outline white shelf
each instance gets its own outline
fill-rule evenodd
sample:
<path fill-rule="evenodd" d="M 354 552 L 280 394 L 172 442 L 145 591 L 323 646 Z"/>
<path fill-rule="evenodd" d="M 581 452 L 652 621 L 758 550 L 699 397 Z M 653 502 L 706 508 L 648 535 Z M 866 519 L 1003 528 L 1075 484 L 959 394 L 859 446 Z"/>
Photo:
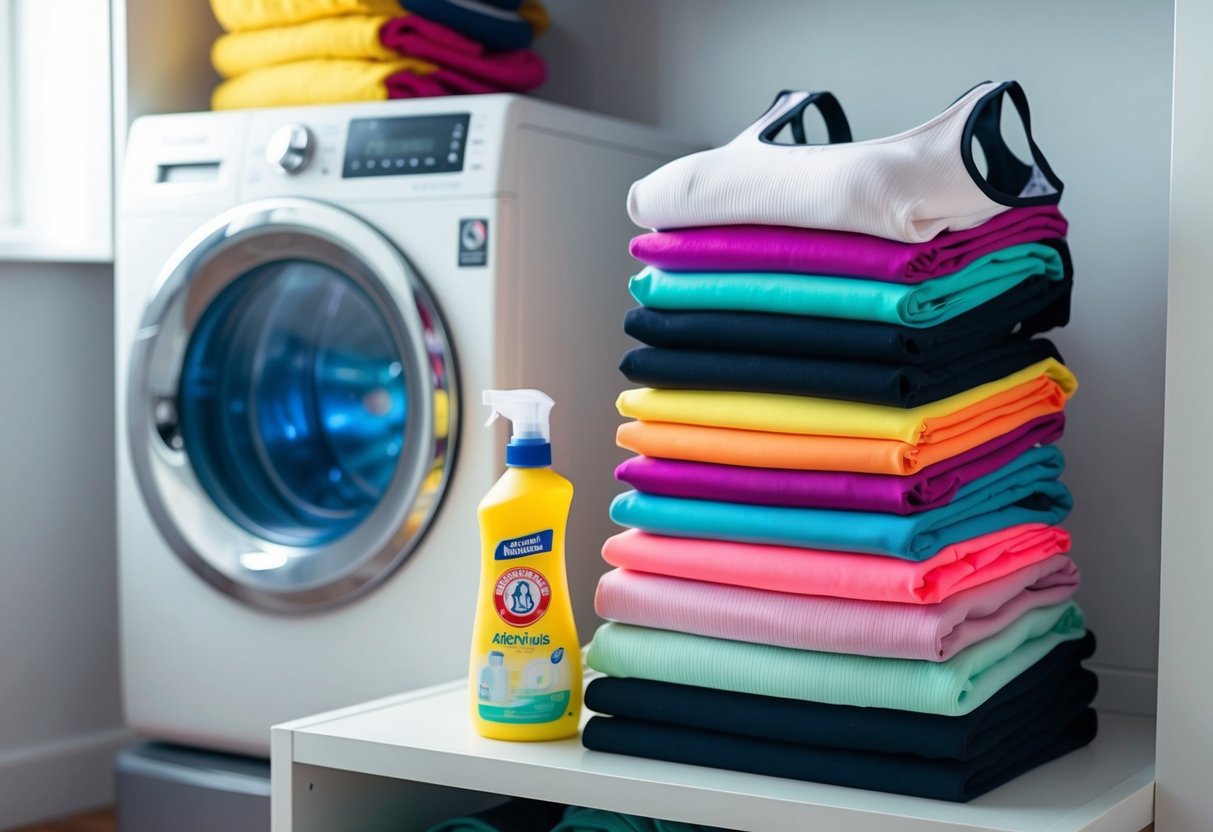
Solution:
<path fill-rule="evenodd" d="M 1090 746 L 1035 770 L 965 805 L 592 752 L 575 739 L 545 743 L 509 743 L 482 739 L 470 729 L 465 684 L 459 681 L 277 726 L 273 732 L 274 832 L 307 832 L 339 818 L 348 832 L 372 832 L 377 829 L 420 830 L 447 812 L 471 811 L 477 798 L 459 790 L 533 798 L 755 832 L 778 832 L 820 828 L 836 832 L 920 832 L 924 830 L 1024 832 L 1136 832 L 1153 821 L 1154 721 L 1146 718 L 1103 714 L 1098 739 Z M 480 806 L 496 799 L 480 797 Z"/>

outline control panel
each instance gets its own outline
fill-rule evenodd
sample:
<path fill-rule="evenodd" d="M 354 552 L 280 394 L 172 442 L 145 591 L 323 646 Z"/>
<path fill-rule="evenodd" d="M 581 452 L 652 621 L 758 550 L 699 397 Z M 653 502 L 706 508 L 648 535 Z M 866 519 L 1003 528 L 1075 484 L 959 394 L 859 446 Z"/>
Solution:
<path fill-rule="evenodd" d="M 462 172 L 467 144 L 470 113 L 453 114 L 359 118 L 350 121 L 342 169 L 343 178 Z"/>

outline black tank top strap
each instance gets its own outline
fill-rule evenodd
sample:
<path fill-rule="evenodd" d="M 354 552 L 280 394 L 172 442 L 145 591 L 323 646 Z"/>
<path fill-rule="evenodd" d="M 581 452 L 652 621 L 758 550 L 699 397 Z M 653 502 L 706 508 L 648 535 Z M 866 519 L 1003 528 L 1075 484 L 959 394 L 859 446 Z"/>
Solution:
<path fill-rule="evenodd" d="M 966 170 L 984 193 L 997 203 L 1010 206 L 1023 206 L 1057 204 L 1065 186 L 1054 172 L 1036 143 L 1032 133 L 1030 111 L 1026 96 L 1018 82 L 1010 81 L 999 85 L 981 97 L 973 106 L 962 134 L 960 151 Z M 1004 97 L 1011 100 L 1022 122 L 1032 159 L 1030 165 L 1017 157 L 1003 139 L 1001 123 Z M 986 160 L 986 172 L 982 174 L 973 156 L 973 141 L 979 145 Z"/>
<path fill-rule="evenodd" d="M 826 127 L 828 144 L 848 143 L 852 141 L 852 135 L 846 115 L 838 99 L 829 91 L 795 91 L 785 90 L 780 92 L 765 113 L 733 141 L 752 138 L 767 144 L 779 144 L 775 138 L 786 128 L 790 128 L 793 144 L 809 144 L 804 119 L 806 111 L 811 107 L 818 111 Z"/>

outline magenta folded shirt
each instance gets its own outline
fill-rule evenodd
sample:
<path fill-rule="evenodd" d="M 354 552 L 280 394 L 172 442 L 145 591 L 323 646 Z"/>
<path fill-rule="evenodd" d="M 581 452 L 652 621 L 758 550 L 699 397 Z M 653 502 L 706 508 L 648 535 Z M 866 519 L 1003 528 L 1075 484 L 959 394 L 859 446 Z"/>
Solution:
<path fill-rule="evenodd" d="M 1065 602 L 1077 592 L 1080 572 L 1068 556 L 1056 555 L 979 586 L 957 593 L 937 604 L 921 605 L 794 594 L 703 582 L 620 569 L 606 573 L 599 582 L 595 604 L 597 613 L 606 620 L 731 640 L 807 650 L 943 662 L 961 650 L 998 633 L 1031 610 Z"/>
<path fill-rule="evenodd" d="M 402 54 L 430 61 L 439 66 L 443 85 L 460 92 L 475 92 L 528 91 L 542 84 L 547 76 L 546 64 L 538 54 L 529 49 L 492 52 L 479 43 L 449 28 L 410 13 L 406 17 L 390 19 L 380 30 L 380 41 L 386 47 Z"/>
<path fill-rule="evenodd" d="M 1064 433 L 1065 414 L 1057 413 L 1037 418 L 1008 433 L 955 456 L 905 476 L 746 467 L 640 456 L 629 459 L 618 466 L 614 476 L 642 492 L 666 496 L 760 505 L 869 511 L 908 515 L 948 505 L 961 487 L 1002 468 L 1031 447 L 1053 443 Z"/>
<path fill-rule="evenodd" d="M 751 225 L 701 227 L 644 233 L 630 241 L 631 256 L 649 265 L 666 271 L 752 271 L 844 276 L 913 284 L 957 272 L 982 256 L 1010 246 L 1065 237 L 1069 223 L 1054 206 L 1013 208 L 974 228 L 943 233 L 931 240 L 919 243 L 907 243 L 856 233 L 815 229 Z"/>

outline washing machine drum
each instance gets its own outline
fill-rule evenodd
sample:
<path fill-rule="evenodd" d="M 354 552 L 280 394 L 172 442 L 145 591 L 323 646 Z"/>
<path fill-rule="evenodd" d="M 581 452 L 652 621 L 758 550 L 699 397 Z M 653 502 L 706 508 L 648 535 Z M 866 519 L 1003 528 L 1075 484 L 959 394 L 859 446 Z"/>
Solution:
<path fill-rule="evenodd" d="M 143 496 L 163 534 L 183 561 L 217 588 L 248 603 L 275 611 L 309 610 L 345 602 L 384 579 L 408 557 L 436 513 L 452 464 L 457 420 L 453 358 L 439 312 L 423 282 L 396 247 L 358 218 L 330 206 L 299 200 L 273 200 L 242 206 L 205 227 L 170 260 L 133 345 L 127 408 L 132 459 Z"/>

